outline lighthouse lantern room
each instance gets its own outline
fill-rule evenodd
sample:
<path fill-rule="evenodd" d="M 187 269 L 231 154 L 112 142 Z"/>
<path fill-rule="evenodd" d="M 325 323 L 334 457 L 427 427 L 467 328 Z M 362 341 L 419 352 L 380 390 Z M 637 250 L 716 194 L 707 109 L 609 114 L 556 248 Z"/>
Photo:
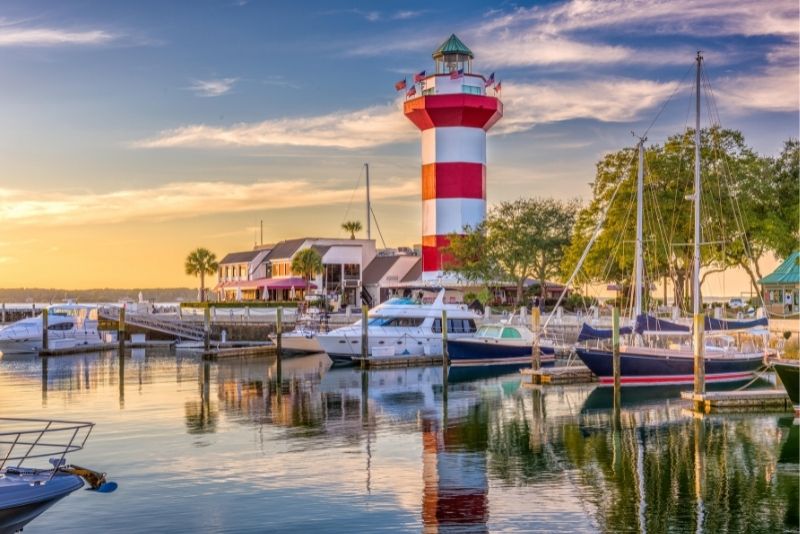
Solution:
<path fill-rule="evenodd" d="M 493 85 L 494 80 L 472 72 L 473 53 L 453 33 L 433 54 L 435 72 L 427 77 L 423 72 L 415 78 L 416 85 L 404 104 L 404 114 L 421 130 L 422 144 L 422 280 L 434 281 L 445 275 L 446 249 L 449 243 L 448 234 L 462 233 L 465 226 L 474 227 L 484 220 L 486 211 L 486 132 L 502 117 L 503 105 L 496 95 L 487 95 L 487 89 Z"/>

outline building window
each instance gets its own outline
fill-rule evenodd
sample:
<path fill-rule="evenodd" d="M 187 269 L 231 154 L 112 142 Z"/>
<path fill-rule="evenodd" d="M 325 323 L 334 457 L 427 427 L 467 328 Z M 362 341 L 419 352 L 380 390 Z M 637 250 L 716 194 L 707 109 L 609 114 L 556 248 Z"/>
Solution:
<path fill-rule="evenodd" d="M 342 280 L 342 270 L 340 264 L 324 264 L 325 278 L 325 286 L 328 288 L 334 288 L 340 285 Z"/>
<path fill-rule="evenodd" d="M 360 280 L 360 264 L 344 264 L 344 280 Z"/>

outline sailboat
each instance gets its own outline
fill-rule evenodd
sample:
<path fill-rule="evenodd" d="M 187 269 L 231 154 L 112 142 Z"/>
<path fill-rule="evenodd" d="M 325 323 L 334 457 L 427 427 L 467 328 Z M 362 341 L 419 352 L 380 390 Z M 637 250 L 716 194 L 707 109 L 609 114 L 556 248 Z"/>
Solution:
<path fill-rule="evenodd" d="M 695 381 L 695 361 L 703 363 L 696 372 L 704 373 L 705 381 L 714 382 L 747 380 L 761 367 L 769 354 L 754 348 L 743 351 L 736 346 L 732 337 L 704 338 L 703 331 L 732 331 L 766 326 L 767 318 L 750 321 L 728 321 L 706 317 L 702 311 L 700 288 L 700 253 L 701 237 L 700 222 L 701 192 L 700 169 L 700 88 L 702 56 L 698 51 L 697 60 L 694 190 L 692 197 L 694 205 L 693 312 L 694 319 L 692 327 L 664 320 L 642 313 L 643 255 L 642 223 L 643 215 L 643 192 L 644 138 L 640 139 L 638 146 L 637 207 L 634 313 L 634 326 L 623 333 L 630 333 L 631 344 L 620 346 L 620 383 L 630 385 L 688 384 Z M 586 366 L 598 377 L 601 384 L 613 384 L 613 356 L 611 348 L 577 344 L 576 353 Z M 673 343 L 666 346 L 643 346 L 644 336 L 692 336 L 692 343 Z M 611 330 L 599 331 L 584 325 L 579 340 L 611 338 Z"/>

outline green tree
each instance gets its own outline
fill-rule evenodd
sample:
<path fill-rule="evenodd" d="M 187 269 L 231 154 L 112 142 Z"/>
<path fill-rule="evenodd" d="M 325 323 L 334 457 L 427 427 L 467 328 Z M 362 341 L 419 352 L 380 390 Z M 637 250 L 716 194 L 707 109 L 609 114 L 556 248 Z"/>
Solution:
<path fill-rule="evenodd" d="M 306 283 L 306 290 L 308 290 L 311 281 L 316 275 L 321 273 L 323 269 L 322 258 L 318 252 L 311 248 L 300 250 L 292 260 L 291 268 L 293 272 L 301 275 Z"/>
<path fill-rule="evenodd" d="M 341 228 L 350 233 L 350 239 L 355 239 L 355 233 L 362 230 L 362 224 L 358 221 L 349 221 L 342 223 Z"/>
<path fill-rule="evenodd" d="M 777 219 L 792 220 L 786 211 L 797 210 L 797 195 L 783 198 L 784 206 L 776 206 L 779 191 L 791 189 L 791 180 L 776 181 L 774 167 L 786 168 L 786 176 L 791 174 L 791 157 L 786 157 L 782 165 L 760 156 L 747 146 L 741 132 L 716 128 L 701 130 L 701 173 L 702 283 L 708 275 L 735 266 L 741 267 L 749 274 L 753 284 L 760 276 L 756 262 L 767 250 L 777 250 L 776 235 Z M 694 171 L 694 130 L 688 130 L 667 139 L 664 144 L 647 147 L 645 153 L 645 177 L 643 237 L 645 248 L 645 286 L 663 277 L 672 281 L 675 301 L 684 304 L 688 301 L 692 266 L 694 220 L 692 202 Z M 591 282 L 612 281 L 625 288 L 631 288 L 634 262 L 636 181 L 637 167 L 636 149 L 629 148 L 607 155 L 598 163 L 592 201 L 579 214 L 572 241 L 562 266 L 564 274 L 572 271 L 590 239 L 596 225 L 607 210 L 603 228 L 586 259 L 581 273 Z"/>
<path fill-rule="evenodd" d="M 522 301 L 525 280 L 534 278 L 542 282 L 558 274 L 564 248 L 569 244 L 571 231 L 579 208 L 577 201 L 566 202 L 547 198 L 531 198 L 501 203 L 490 210 L 485 221 L 475 228 L 465 227 L 463 235 L 453 234 L 449 236 L 450 242 L 445 258 L 445 269 L 455 272 L 469 280 L 498 281 L 515 283 L 517 304 Z"/>
<path fill-rule="evenodd" d="M 205 248 L 199 247 L 189 253 L 185 261 L 185 274 L 192 276 L 199 276 L 200 280 L 200 289 L 201 301 L 206 301 L 205 278 L 206 275 L 212 275 L 216 273 L 218 269 L 218 263 L 216 259 L 216 255 Z"/>

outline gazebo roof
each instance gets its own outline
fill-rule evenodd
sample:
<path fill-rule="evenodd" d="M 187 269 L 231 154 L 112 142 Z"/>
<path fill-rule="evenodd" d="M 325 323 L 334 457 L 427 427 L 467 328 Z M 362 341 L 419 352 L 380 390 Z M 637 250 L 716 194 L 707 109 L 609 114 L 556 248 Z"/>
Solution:
<path fill-rule="evenodd" d="M 758 281 L 763 285 L 800 285 L 800 251 L 795 251 L 779 266 L 770 274 Z"/>
<path fill-rule="evenodd" d="M 455 34 L 451 34 L 451 36 L 436 49 L 432 55 L 434 59 L 451 54 L 460 54 L 465 55 L 471 58 L 475 58 L 472 52 Z"/>

